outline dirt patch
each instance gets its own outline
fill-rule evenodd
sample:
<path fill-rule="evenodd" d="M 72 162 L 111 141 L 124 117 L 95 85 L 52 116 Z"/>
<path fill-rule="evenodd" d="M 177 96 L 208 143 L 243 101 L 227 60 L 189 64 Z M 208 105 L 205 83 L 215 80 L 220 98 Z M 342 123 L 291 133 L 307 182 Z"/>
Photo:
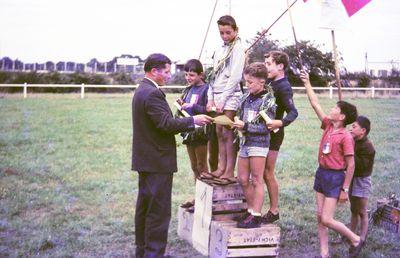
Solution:
<path fill-rule="evenodd" d="M 12 168 L 6 168 L 4 169 L 0 169 L 0 173 L 4 173 L 4 175 L 9 176 L 13 176 L 11 175 L 18 176 L 22 173 L 17 170 L 18 169 Z"/>

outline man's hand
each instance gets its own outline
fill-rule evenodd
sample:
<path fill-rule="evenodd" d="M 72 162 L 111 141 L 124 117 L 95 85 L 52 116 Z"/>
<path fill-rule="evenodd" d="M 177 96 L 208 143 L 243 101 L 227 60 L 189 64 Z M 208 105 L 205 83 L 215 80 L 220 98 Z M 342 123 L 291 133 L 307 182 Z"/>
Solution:
<path fill-rule="evenodd" d="M 202 114 L 201 115 L 197 115 L 193 116 L 194 122 L 196 125 L 200 125 L 200 126 L 211 123 L 213 120 L 214 119 L 206 115 Z"/>
<path fill-rule="evenodd" d="M 347 202 L 349 197 L 348 198 L 348 193 L 345 192 L 341 190 L 340 192 L 339 199 L 339 203 L 343 203 Z"/>
<path fill-rule="evenodd" d="M 184 103 L 184 101 L 180 98 L 179 98 L 176 100 L 178 104 L 182 106 Z"/>
<path fill-rule="evenodd" d="M 273 130 L 278 129 L 283 126 L 283 124 L 281 120 L 270 120 L 272 121 L 266 122 L 267 127 L 269 130 Z"/>
<path fill-rule="evenodd" d="M 234 118 L 233 128 L 236 128 L 241 131 L 244 127 L 245 123 L 242 121 L 236 116 Z"/>

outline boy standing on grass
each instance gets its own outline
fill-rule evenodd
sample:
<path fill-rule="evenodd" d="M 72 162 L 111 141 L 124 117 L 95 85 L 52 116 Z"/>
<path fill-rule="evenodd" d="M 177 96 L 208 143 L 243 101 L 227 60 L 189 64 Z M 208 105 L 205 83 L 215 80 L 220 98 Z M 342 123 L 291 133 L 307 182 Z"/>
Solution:
<path fill-rule="evenodd" d="M 374 162 L 375 152 L 374 146 L 369 140 L 367 136 L 370 130 L 370 120 L 364 116 L 358 116 L 356 121 L 352 125 L 350 132 L 355 141 L 355 169 L 353 178 L 350 189 L 351 219 L 350 227 L 353 232 L 355 232 L 359 224 L 360 236 L 364 244 L 365 242 L 368 230 L 368 215 L 367 211 L 368 203 L 368 198 L 371 192 L 371 176 Z"/>
<path fill-rule="evenodd" d="M 244 95 L 238 112 L 239 117 L 235 117 L 234 127 L 243 133 L 240 142 L 240 147 L 238 165 L 238 180 L 242 187 L 248 206 L 248 211 L 238 222 L 238 228 L 253 228 L 260 227 L 262 220 L 261 213 L 264 197 L 264 191 L 263 174 L 267 155 L 269 149 L 270 133 L 265 122 L 258 112 L 264 111 L 272 120 L 275 116 L 276 105 L 272 90 L 268 85 L 265 89 L 266 80 L 268 79 L 268 71 L 263 63 L 258 62 L 251 64 L 245 68 L 244 73 L 245 82 L 249 92 Z"/>
<path fill-rule="evenodd" d="M 242 78 L 242 74 L 245 63 L 245 52 L 238 34 L 238 28 L 235 20 L 232 16 L 226 15 L 219 18 L 217 22 L 220 36 L 223 41 L 223 45 L 215 52 L 213 57 L 214 61 L 214 65 L 209 77 L 209 83 L 207 111 L 215 111 L 220 114 L 223 114 L 233 120 L 239 105 L 242 94 L 240 87 L 240 82 Z M 218 141 L 218 169 L 210 174 L 206 174 L 202 175 L 207 178 L 217 177 L 226 178 L 232 178 L 234 175 L 234 171 L 236 160 L 236 151 L 234 147 L 234 137 L 232 129 L 221 125 L 217 125 L 216 129 Z"/>
<path fill-rule="evenodd" d="M 272 223 L 279 219 L 278 195 L 279 193 L 278 183 L 275 177 L 275 166 L 279 152 L 281 146 L 284 138 L 284 128 L 294 121 L 297 117 L 298 113 L 293 100 L 293 94 L 291 86 L 285 74 L 285 70 L 289 67 L 289 58 L 286 53 L 279 51 L 272 51 L 265 54 L 265 64 L 268 70 L 268 79 L 271 80 L 271 86 L 274 92 L 274 96 L 276 100 L 277 107 L 275 119 L 267 123 L 268 128 L 272 131 L 271 134 L 270 145 L 264 173 L 264 180 L 267 186 L 270 202 L 270 206 L 267 213 L 263 217 L 263 223 Z M 286 111 L 286 117 L 283 116 Z M 277 131 L 273 130 L 280 129 Z"/>
<path fill-rule="evenodd" d="M 335 210 L 338 202 L 347 202 L 350 184 L 354 173 L 354 142 L 351 135 L 346 129 L 346 125 L 353 123 L 357 117 L 357 110 L 355 106 L 345 101 L 338 101 L 336 105 L 331 109 L 328 115 L 325 114 L 320 105 L 310 83 L 308 73 L 302 70 L 300 78 L 304 83 L 309 100 L 313 109 L 322 123 L 321 128 L 324 130 L 320 144 L 318 155 L 319 167 L 316 172 L 314 184 L 314 189 L 316 193 L 317 214 L 318 224 L 318 235 L 320 243 L 320 257 L 329 257 L 329 252 L 328 239 L 329 235 L 328 228 L 333 230 L 345 237 L 350 241 L 351 245 L 349 252 L 349 257 L 356 257 L 360 253 L 363 243 L 361 238 L 350 230 L 345 224 L 334 219 Z"/>

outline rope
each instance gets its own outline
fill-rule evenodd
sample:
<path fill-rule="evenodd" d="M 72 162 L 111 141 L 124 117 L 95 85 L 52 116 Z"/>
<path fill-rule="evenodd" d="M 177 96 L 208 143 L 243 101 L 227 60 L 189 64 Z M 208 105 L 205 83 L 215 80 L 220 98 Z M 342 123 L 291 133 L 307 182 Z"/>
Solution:
<path fill-rule="evenodd" d="M 199 55 L 199 59 L 200 61 L 201 57 L 204 47 L 208 34 L 211 23 L 215 12 L 218 1 L 219 0 L 216 0 L 215 3 L 212 13 L 212 14 L 210 18 L 206 33 L 202 44 L 201 50 Z"/>

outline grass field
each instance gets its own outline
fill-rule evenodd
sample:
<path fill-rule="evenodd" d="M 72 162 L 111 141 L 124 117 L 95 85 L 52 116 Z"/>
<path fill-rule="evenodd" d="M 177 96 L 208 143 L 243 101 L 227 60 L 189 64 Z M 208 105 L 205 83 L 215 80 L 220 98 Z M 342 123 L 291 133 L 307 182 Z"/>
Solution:
<path fill-rule="evenodd" d="M 131 94 L 115 96 L 92 95 L 83 100 L 69 97 L 55 97 L 51 95 L 30 99 L 0 98 L 0 257 L 126 257 L 134 253 L 134 209 L 137 192 L 137 174 L 130 171 L 132 126 L 131 121 Z M 317 147 L 322 132 L 319 128 L 319 124 L 304 95 L 295 97 L 300 116 L 286 131 L 286 136 L 279 158 L 276 172 L 280 185 L 281 226 L 282 230 L 281 247 L 281 257 L 312 257 L 318 254 L 318 243 L 316 226 L 314 196 L 312 188 L 314 172 L 317 166 Z M 377 198 L 386 197 L 391 191 L 400 194 L 399 168 L 400 164 L 400 101 L 396 99 L 350 99 L 358 106 L 360 113 L 369 116 L 373 125 L 370 135 L 377 152 L 373 176 L 374 190 L 369 203 L 370 209 L 375 209 Z M 173 216 L 170 227 L 168 253 L 174 257 L 202 257 L 189 245 L 178 238 L 176 231 L 177 226 L 176 213 L 179 204 L 194 195 L 193 178 L 185 148 L 180 144 L 181 140 L 177 135 L 179 172 L 174 176 L 173 199 Z M 367 244 L 361 257 L 398 257 L 400 252 L 400 236 L 372 226 Z M 348 248 L 342 244 L 331 245 L 331 257 L 346 257 Z M 340 206 L 336 216 L 343 221 L 349 221 L 349 205 Z M 335 104 L 333 99 L 321 98 L 321 102 L 326 110 Z M 169 101 L 178 95 L 168 94 Z M 339 237 L 332 233 L 332 238 Z"/>

